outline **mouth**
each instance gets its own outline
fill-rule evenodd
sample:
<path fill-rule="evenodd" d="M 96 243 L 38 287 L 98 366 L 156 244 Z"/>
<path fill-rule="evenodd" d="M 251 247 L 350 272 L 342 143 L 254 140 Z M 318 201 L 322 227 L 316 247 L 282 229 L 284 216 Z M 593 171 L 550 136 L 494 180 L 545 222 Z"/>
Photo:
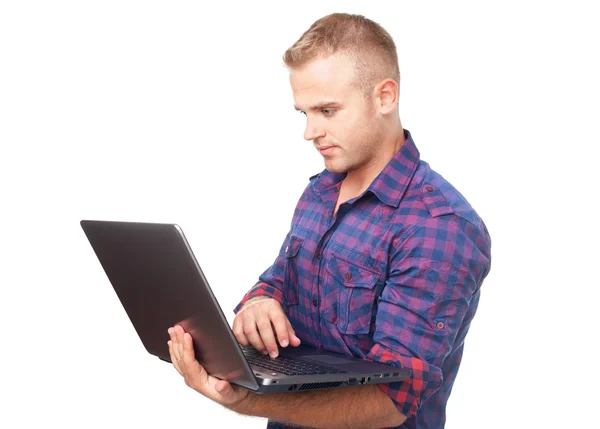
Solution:
<path fill-rule="evenodd" d="M 326 155 L 332 152 L 336 147 L 337 146 L 321 146 L 323 147 L 318 147 L 317 149 L 322 155 Z"/>

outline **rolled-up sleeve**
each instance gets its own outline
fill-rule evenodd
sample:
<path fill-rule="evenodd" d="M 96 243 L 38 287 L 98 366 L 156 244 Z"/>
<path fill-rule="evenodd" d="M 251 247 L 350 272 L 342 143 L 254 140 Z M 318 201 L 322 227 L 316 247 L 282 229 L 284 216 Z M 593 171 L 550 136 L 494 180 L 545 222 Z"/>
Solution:
<path fill-rule="evenodd" d="M 411 377 L 404 381 L 377 385 L 383 392 L 387 394 L 401 413 L 408 417 L 415 415 L 419 407 L 421 401 L 429 396 L 437 390 L 441 386 L 442 376 L 441 370 L 437 367 L 432 365 L 421 359 L 404 355 L 379 344 L 375 344 L 367 356 L 370 360 L 396 366 L 400 368 L 409 369 L 412 371 Z"/>
<path fill-rule="evenodd" d="M 239 312 L 243 306 L 249 299 L 260 296 L 267 296 L 276 299 L 282 306 L 284 305 L 283 294 L 284 281 L 283 280 L 283 272 L 285 264 L 285 251 L 289 238 L 290 233 L 288 233 L 282 245 L 279 253 L 274 263 L 259 276 L 259 281 L 248 291 L 240 302 L 233 310 L 236 315 Z"/>
<path fill-rule="evenodd" d="M 490 268 L 490 239 L 484 225 L 474 225 L 460 217 L 452 215 L 429 219 L 413 230 L 407 238 L 399 239 L 391 258 L 389 275 L 378 302 L 373 346 L 366 357 L 371 360 L 392 365 L 413 371 L 411 377 L 401 382 L 378 385 L 391 399 L 401 413 L 408 417 L 415 415 L 422 404 L 439 390 L 443 382 L 442 368 L 445 358 L 453 351 L 458 332 L 466 321 L 465 316 L 475 311 L 469 307 L 478 303 L 473 299 Z"/>

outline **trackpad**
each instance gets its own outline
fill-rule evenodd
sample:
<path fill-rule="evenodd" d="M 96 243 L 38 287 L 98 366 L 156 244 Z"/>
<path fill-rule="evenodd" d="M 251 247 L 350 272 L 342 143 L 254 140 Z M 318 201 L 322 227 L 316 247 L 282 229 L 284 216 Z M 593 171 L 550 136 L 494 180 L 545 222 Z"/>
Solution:
<path fill-rule="evenodd" d="M 341 358 L 338 358 L 334 356 L 322 355 L 304 355 L 306 356 L 302 356 L 302 358 L 306 358 L 327 364 L 340 364 L 351 363 L 354 361 Z"/>

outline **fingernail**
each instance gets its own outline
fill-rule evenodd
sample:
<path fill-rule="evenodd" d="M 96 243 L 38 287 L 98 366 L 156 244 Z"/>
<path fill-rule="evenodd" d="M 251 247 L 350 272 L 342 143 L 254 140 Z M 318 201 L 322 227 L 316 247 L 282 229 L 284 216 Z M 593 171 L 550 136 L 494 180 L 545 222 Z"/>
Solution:
<path fill-rule="evenodd" d="M 270 353 L 270 357 L 272 358 L 276 358 L 277 356 L 277 352 L 274 351 Z"/>
<path fill-rule="evenodd" d="M 286 339 L 282 340 L 281 344 L 283 347 L 287 347 L 288 345 L 288 341 L 289 340 Z"/>

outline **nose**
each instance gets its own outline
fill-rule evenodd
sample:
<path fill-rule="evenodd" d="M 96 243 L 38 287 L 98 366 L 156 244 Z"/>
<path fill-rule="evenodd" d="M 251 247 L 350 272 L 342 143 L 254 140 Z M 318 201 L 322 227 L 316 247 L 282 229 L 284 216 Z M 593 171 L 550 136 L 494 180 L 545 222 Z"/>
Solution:
<path fill-rule="evenodd" d="M 304 139 L 308 141 L 312 141 L 325 135 L 325 131 L 323 127 L 318 124 L 318 121 L 307 117 L 307 121 L 306 128 L 304 134 Z"/>

